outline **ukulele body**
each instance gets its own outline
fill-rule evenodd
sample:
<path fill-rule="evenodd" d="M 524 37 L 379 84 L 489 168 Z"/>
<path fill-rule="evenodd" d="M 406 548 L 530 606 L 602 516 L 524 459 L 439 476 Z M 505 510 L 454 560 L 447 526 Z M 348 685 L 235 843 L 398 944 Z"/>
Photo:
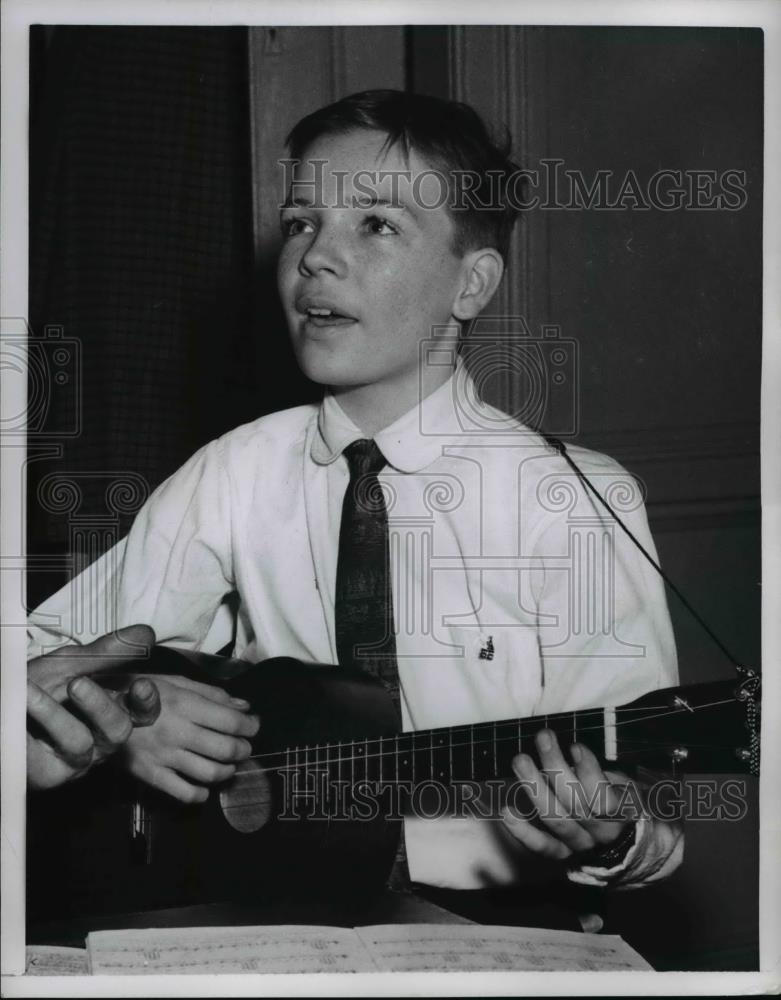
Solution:
<path fill-rule="evenodd" d="M 354 739 L 393 735 L 398 729 L 393 702 L 381 684 L 367 674 L 280 657 L 257 665 L 157 646 L 142 673 L 181 675 L 222 687 L 234 696 L 247 699 L 261 719 L 260 731 L 252 741 L 252 757 L 229 783 L 212 789 L 207 804 L 186 806 L 131 779 L 115 761 L 101 765 L 84 778 L 56 790 L 30 797 L 28 812 L 28 908 L 31 921 L 222 901 L 261 903 L 295 899 L 322 900 L 365 899 L 382 889 L 393 862 L 401 823 L 378 816 L 351 819 L 349 793 L 333 817 L 310 801 L 308 792 L 337 774 L 329 774 L 326 753 L 314 748 Z M 269 759 L 290 763 L 290 771 L 266 771 L 262 765 Z M 362 778 L 361 761 L 356 761 L 349 777 Z"/>

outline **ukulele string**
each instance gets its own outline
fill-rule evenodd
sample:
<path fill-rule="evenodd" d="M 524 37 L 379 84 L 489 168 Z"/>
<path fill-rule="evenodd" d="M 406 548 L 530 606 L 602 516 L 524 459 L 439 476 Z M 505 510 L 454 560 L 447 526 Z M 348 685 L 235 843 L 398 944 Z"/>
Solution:
<path fill-rule="evenodd" d="M 478 747 L 488 744 L 517 741 L 518 734 L 510 736 L 499 736 L 495 738 L 474 740 L 437 746 L 408 746 L 403 751 L 395 748 L 387 750 L 381 748 L 384 740 L 395 740 L 395 736 L 370 738 L 348 741 L 344 744 L 327 744 L 288 748 L 250 756 L 246 761 L 257 761 L 267 758 L 277 758 L 286 754 L 306 754 L 305 764 L 287 764 L 269 767 L 275 771 L 296 770 L 302 767 L 323 767 L 341 763 L 347 765 L 359 761 L 396 758 L 399 753 L 447 752 L 467 747 Z M 633 719 L 617 720 L 615 728 L 686 713 L 690 710 L 683 708 L 675 708 Z M 340 748 L 356 747 L 360 744 L 379 744 L 380 750 L 376 752 L 344 756 L 339 753 Z M 733 703 L 731 698 L 700 705 L 694 711 Z M 316 759 L 310 763 L 308 755 L 335 751 L 337 756 Z M 578 733 L 593 732 L 603 728 L 601 724 L 596 726 L 578 726 Z M 401 737 L 425 737 L 426 731 L 397 734 Z M 254 777 L 251 772 L 238 772 L 234 777 L 234 782 L 242 777 Z M 665 743 L 648 741 L 647 746 L 665 747 Z M 496 727 L 515 725 L 507 721 L 497 721 Z M 586 714 L 604 717 L 603 710 L 596 710 Z M 454 727 L 453 732 L 466 732 L 466 727 Z M 481 728 L 493 727 L 494 723 L 482 723 Z M 699 744 L 719 748 L 720 744 Z M 642 741 L 632 740 L 637 743 Z"/>
<path fill-rule="evenodd" d="M 391 735 L 384 737 L 370 737 L 348 740 L 343 743 L 330 743 L 318 744 L 318 749 L 326 751 L 333 750 L 337 752 L 344 748 L 362 743 L 381 743 L 385 740 L 393 740 L 397 738 L 407 740 L 415 738 L 422 739 L 428 735 L 429 739 L 438 730 L 415 730 Z M 509 725 L 516 726 L 517 722 L 513 720 L 498 720 L 494 722 L 477 723 L 472 726 L 465 725 L 452 727 L 449 731 L 454 734 L 467 732 L 471 728 L 473 733 Z M 250 756 L 245 760 L 257 760 L 267 757 L 273 757 L 286 752 L 297 752 L 305 748 L 297 746 Z M 578 721 L 594 716 L 600 719 L 604 718 L 604 710 L 596 709 L 591 711 L 578 713 Z M 472 739 L 462 744 L 451 744 L 454 748 L 462 746 L 479 745 L 493 740 L 476 740 Z M 600 728 L 600 726 L 587 727 L 578 725 L 578 731 L 588 731 Z M 381 755 L 395 755 L 395 750 L 381 751 Z M 548 718 L 541 715 L 540 720 Z M 313 744 L 309 749 L 315 749 Z"/>
<path fill-rule="evenodd" d="M 632 747 L 649 747 L 654 748 L 665 747 L 669 744 L 664 744 L 651 740 L 631 739 L 631 738 L 622 743 L 622 757 L 625 753 L 638 752 L 628 748 Z M 686 748 L 700 749 L 729 750 L 733 748 L 734 744 L 730 743 L 726 744 L 716 743 L 695 743 L 687 741 Z"/>
<path fill-rule="evenodd" d="M 333 750 L 338 751 L 343 748 L 361 743 L 381 743 L 385 740 L 418 738 L 430 737 L 439 730 L 415 730 L 382 737 L 370 737 L 348 740 L 343 743 L 326 743 L 317 745 L 320 750 L 328 751 Z M 517 720 L 498 720 L 494 722 L 477 723 L 470 727 L 466 725 L 452 727 L 449 731 L 453 733 L 465 733 L 471 728 L 473 732 L 492 729 L 496 727 L 517 726 Z M 655 715 L 647 717 L 652 718 L 681 713 L 683 709 L 661 706 L 645 706 L 641 708 L 617 708 L 616 713 L 648 711 L 661 711 L 659 716 Z M 602 723 L 596 726 L 583 726 L 578 723 L 592 716 L 604 720 L 604 708 L 577 712 L 578 732 L 594 731 L 602 728 Z M 273 757 L 285 752 L 296 752 L 305 748 L 297 746 L 250 756 L 245 760 L 258 760 L 265 757 Z M 487 740 L 478 740 L 472 739 L 462 744 L 452 743 L 453 748 L 494 742 L 491 737 Z M 700 706 L 704 708 L 731 703 L 730 698 L 723 701 Z M 540 722 L 549 718 L 547 716 L 529 717 L 527 723 L 531 721 Z M 627 719 L 626 723 L 645 721 L 643 716 L 635 719 Z M 574 713 L 561 713 L 557 718 L 563 719 Z M 381 754 L 394 755 L 396 750 L 386 750 Z M 517 739 L 516 734 L 512 737 L 503 737 L 500 739 Z M 617 721 L 616 725 L 625 724 Z M 309 749 L 315 749 L 313 744 Z"/>
<path fill-rule="evenodd" d="M 315 761 L 300 765 L 281 766 L 269 768 L 277 773 L 286 771 L 302 772 L 306 775 L 321 773 L 324 769 L 320 762 Z M 623 746 L 622 757 L 648 753 L 648 748 L 657 749 L 664 746 L 653 741 L 633 740 L 631 746 Z M 237 803 L 223 802 L 221 808 L 227 813 L 233 810 L 245 810 L 254 806 L 267 803 L 268 799 L 244 799 Z M 733 744 L 694 743 L 687 742 L 688 747 L 703 749 L 729 751 Z M 382 787 L 403 786 L 410 786 L 410 779 L 381 777 Z M 257 772 L 239 772 L 233 779 L 236 783 L 240 777 L 257 780 Z M 460 780 L 474 781 L 479 779 L 451 779 L 449 783 L 458 784 Z M 366 757 L 346 759 L 349 760 L 365 760 Z M 426 778 L 422 780 L 423 785 L 433 779 Z M 344 782 L 341 784 L 350 784 L 356 781 L 353 776 L 353 782 Z M 361 780 L 368 781 L 368 775 Z M 327 795 L 328 802 L 331 796 Z"/>

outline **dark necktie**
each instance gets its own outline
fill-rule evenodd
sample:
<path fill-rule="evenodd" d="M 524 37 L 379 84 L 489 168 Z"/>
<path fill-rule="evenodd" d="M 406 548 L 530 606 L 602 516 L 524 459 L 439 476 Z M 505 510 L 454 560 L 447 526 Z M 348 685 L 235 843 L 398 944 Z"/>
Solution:
<path fill-rule="evenodd" d="M 387 462 L 374 440 L 360 439 L 345 448 L 350 476 L 342 507 L 335 595 L 335 623 L 336 645 L 339 664 L 362 669 L 378 677 L 390 692 L 399 711 L 399 686 L 394 629 L 387 511 L 382 490 L 377 475 Z"/>
<path fill-rule="evenodd" d="M 395 641 L 387 511 L 381 486 L 377 476 L 387 462 L 374 440 L 359 439 L 345 449 L 350 476 L 342 507 L 335 595 L 335 631 L 339 665 L 361 668 L 379 678 L 393 699 L 399 721 L 401 721 L 398 670 Z M 409 876 L 402 828 L 395 861 L 387 883 L 389 888 L 400 890 L 409 887 Z"/>

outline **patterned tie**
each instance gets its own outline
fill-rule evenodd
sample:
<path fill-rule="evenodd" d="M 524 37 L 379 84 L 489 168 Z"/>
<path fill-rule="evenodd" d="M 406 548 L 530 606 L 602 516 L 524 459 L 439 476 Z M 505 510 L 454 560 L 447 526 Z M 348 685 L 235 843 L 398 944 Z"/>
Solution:
<path fill-rule="evenodd" d="M 400 724 L 401 718 L 398 671 L 395 641 L 387 510 L 381 484 L 376 476 L 387 463 L 374 440 L 360 439 L 349 445 L 344 452 L 349 467 L 350 477 L 343 503 L 340 531 L 335 600 L 335 630 L 338 659 L 341 666 L 353 666 L 365 670 L 379 678 L 393 699 Z M 406 890 L 410 884 L 402 827 L 394 865 L 386 883 L 393 890 Z"/>
<path fill-rule="evenodd" d="M 350 471 L 350 477 L 343 503 L 340 531 L 335 600 L 335 627 L 337 652 L 340 665 L 357 667 L 379 677 L 392 696 L 399 712 L 399 686 L 394 629 L 387 511 L 383 494 L 377 475 L 387 462 L 374 440 L 361 439 L 352 443 L 344 451 Z"/>

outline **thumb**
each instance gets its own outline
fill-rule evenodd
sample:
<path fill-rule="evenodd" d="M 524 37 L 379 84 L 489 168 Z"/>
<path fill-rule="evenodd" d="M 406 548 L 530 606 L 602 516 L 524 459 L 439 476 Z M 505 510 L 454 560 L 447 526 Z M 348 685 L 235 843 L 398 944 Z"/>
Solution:
<path fill-rule="evenodd" d="M 154 723 L 160 714 L 161 702 L 159 691 L 154 682 L 145 676 L 134 680 L 125 697 L 125 705 L 134 725 L 140 727 L 148 726 Z"/>
<path fill-rule="evenodd" d="M 136 624 L 105 635 L 84 646 L 67 645 L 55 650 L 52 655 L 73 661 L 68 664 L 68 671 L 71 676 L 90 675 L 100 672 L 107 672 L 126 662 L 138 659 L 142 662 L 148 659 L 150 652 L 156 641 L 155 633 L 149 625 Z"/>

